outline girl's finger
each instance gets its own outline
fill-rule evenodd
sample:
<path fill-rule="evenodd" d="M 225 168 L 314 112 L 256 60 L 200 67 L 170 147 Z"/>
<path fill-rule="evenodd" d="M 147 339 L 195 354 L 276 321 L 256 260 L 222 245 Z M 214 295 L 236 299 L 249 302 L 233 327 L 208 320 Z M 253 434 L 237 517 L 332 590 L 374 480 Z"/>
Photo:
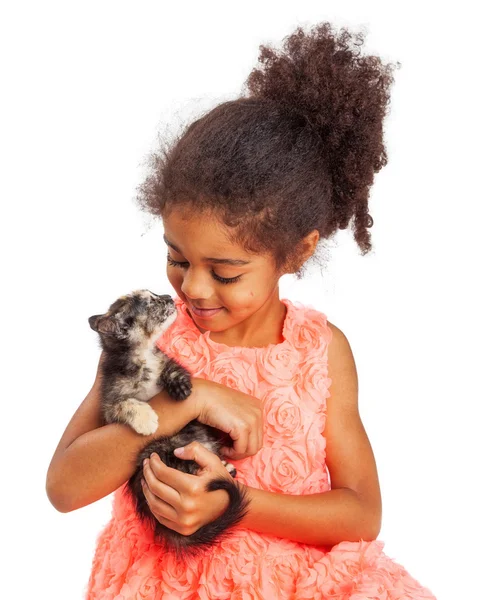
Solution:
<path fill-rule="evenodd" d="M 221 448 L 221 452 L 225 459 L 226 458 L 231 460 L 235 460 L 236 459 L 232 457 L 236 454 L 235 453 L 234 448 L 226 446 L 224 446 Z"/>
<path fill-rule="evenodd" d="M 256 431 L 252 432 L 248 445 L 247 451 L 246 451 L 249 456 L 251 456 L 255 454 L 259 451 L 260 447 L 260 432 L 256 430 Z"/>
<path fill-rule="evenodd" d="M 252 436 L 252 442 L 249 448 L 250 455 L 254 455 L 257 451 L 259 447 L 258 444 L 258 437 L 257 433 L 254 433 Z"/>
<path fill-rule="evenodd" d="M 188 493 L 191 487 L 197 480 L 196 476 L 180 471 L 177 469 L 169 467 L 163 463 L 157 454 L 153 453 L 152 454 L 149 460 L 149 465 L 152 471 L 153 475 L 165 485 L 169 486 L 175 492 L 170 492 L 168 497 L 164 497 L 166 501 L 172 500 L 171 504 L 174 505 L 175 497 L 177 500 L 176 505 L 179 501 L 181 493 Z"/>
<path fill-rule="evenodd" d="M 176 518 L 177 514 L 173 507 L 156 496 L 156 495 L 152 493 L 147 484 L 142 480 L 143 493 L 148 504 L 155 517 L 161 523 L 171 528 L 168 523 L 174 524 L 175 523 L 171 520 Z"/>
<path fill-rule="evenodd" d="M 180 495 L 176 489 L 167 484 L 163 480 L 163 469 L 164 465 L 159 459 L 152 458 L 147 460 L 143 466 L 143 476 L 154 495 L 160 498 L 165 502 L 172 506 L 176 511 L 179 507 L 181 500 Z"/>
<path fill-rule="evenodd" d="M 256 453 L 261 449 L 262 445 L 261 433 L 258 430 L 256 437 L 256 442 L 255 453 Z"/>

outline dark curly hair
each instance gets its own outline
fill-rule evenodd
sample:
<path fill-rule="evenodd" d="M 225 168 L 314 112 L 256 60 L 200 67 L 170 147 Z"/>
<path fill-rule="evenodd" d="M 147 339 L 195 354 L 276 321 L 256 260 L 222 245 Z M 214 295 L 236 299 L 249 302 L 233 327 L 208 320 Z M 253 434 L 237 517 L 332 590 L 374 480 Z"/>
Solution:
<path fill-rule="evenodd" d="M 301 27 L 285 39 L 282 52 L 260 45 L 260 68 L 253 69 L 245 83 L 247 94 L 220 104 L 193 122 L 171 140 L 162 142 L 158 151 L 150 154 L 147 161 L 149 171 L 145 181 L 138 186 L 136 200 L 141 209 L 160 218 L 179 205 L 185 208 L 185 214 L 212 214 L 228 227 L 229 239 L 253 253 L 270 253 L 279 272 L 285 266 L 300 279 L 304 273 L 304 267 L 298 263 L 303 238 L 316 229 L 322 239 L 328 239 L 339 229 L 345 229 L 354 217 L 354 237 L 363 255 L 372 249 L 369 230 L 374 222 L 368 212 L 368 197 L 375 173 L 388 163 L 383 140 L 383 121 L 389 102 L 389 89 L 393 81 L 393 64 L 383 65 L 378 56 L 360 56 L 360 47 L 364 40 L 364 33 L 353 35 L 343 27 L 336 35 L 330 23 L 322 22 L 307 35 Z M 316 251 L 311 259 L 320 258 Z"/>

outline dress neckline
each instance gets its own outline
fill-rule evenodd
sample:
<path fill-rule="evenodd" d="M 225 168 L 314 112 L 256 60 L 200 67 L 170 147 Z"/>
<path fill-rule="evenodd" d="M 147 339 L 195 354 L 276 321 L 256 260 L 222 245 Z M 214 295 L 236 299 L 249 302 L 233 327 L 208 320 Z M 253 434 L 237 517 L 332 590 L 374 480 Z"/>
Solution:
<path fill-rule="evenodd" d="M 226 344 L 214 341 L 210 337 L 210 330 L 206 330 L 204 333 L 200 331 L 192 318 L 187 311 L 187 307 L 183 300 L 178 295 L 174 299 L 176 307 L 181 313 L 185 321 L 197 334 L 199 339 L 203 339 L 209 347 L 218 352 L 223 352 L 228 351 L 232 352 L 239 351 L 243 352 L 247 351 L 254 352 L 267 351 L 273 349 L 281 350 L 291 346 L 289 333 L 293 317 L 293 306 L 291 301 L 286 298 L 279 299 L 286 307 L 286 312 L 283 323 L 282 333 L 283 341 L 278 343 L 271 343 L 265 346 L 230 346 Z"/>

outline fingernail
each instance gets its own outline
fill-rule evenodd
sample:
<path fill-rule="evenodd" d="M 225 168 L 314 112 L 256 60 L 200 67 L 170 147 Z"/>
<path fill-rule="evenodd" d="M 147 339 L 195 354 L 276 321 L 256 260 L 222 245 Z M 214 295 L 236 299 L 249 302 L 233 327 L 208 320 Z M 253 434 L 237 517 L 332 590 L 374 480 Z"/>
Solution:
<path fill-rule="evenodd" d="M 143 462 L 143 467 L 146 467 L 148 464 L 148 460 L 146 457 Z"/>
<path fill-rule="evenodd" d="M 184 447 L 179 447 L 174 450 L 175 455 L 180 456 L 184 454 Z"/>

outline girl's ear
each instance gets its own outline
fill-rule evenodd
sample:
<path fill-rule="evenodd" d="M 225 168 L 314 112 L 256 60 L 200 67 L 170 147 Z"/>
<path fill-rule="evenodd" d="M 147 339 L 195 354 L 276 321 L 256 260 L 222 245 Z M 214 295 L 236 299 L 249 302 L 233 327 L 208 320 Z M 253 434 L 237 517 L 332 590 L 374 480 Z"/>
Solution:
<path fill-rule="evenodd" d="M 304 263 L 311 257 L 314 252 L 319 239 L 319 231 L 315 229 L 302 239 L 298 245 L 298 248 L 295 256 L 287 266 L 285 272 L 286 273 L 294 273 L 299 270 Z"/>
<path fill-rule="evenodd" d="M 306 255 L 304 261 L 310 258 L 314 252 L 320 237 L 318 229 L 315 229 L 309 233 L 303 240 L 305 248 L 305 253 Z"/>

